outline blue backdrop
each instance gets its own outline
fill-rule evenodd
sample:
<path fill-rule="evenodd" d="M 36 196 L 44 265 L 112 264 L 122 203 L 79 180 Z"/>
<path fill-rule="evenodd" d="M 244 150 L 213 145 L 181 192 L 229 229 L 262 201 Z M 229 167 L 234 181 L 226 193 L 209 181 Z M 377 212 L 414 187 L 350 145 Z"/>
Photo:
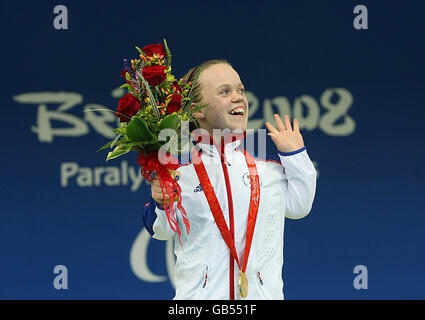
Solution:
<path fill-rule="evenodd" d="M 0 232 L 0 299 L 171 299 L 174 295 L 172 280 L 172 244 L 149 239 L 142 225 L 142 211 L 148 196 L 148 185 L 141 179 L 135 153 L 105 163 L 106 153 L 94 151 L 110 139 L 117 120 L 110 112 L 87 113 L 83 110 L 94 106 L 115 109 L 123 90 L 117 89 L 121 84 L 122 59 L 137 57 L 135 47 L 167 41 L 173 54 L 173 74 L 181 76 L 191 67 L 209 59 L 226 58 L 238 72 L 248 91 L 251 109 L 249 128 L 262 128 L 273 112 L 299 117 L 305 143 L 318 171 L 317 192 L 312 211 L 302 220 L 287 220 L 285 229 L 284 290 L 286 299 L 421 299 L 425 298 L 424 168 L 423 129 L 425 90 L 424 4 L 420 1 L 215 1 L 210 2 L 102 1 L 1 1 L 0 14 L 2 90 L 0 94 L 2 126 Z M 353 8 L 360 3 L 368 8 L 368 29 L 355 30 Z M 368 273 L 368 289 L 357 290 L 353 285 L 356 265 L 366 266 Z M 54 289 L 54 268 L 59 265 L 67 267 L 68 289 Z M 67 7 L 68 29 L 54 29 L 55 5 Z"/>

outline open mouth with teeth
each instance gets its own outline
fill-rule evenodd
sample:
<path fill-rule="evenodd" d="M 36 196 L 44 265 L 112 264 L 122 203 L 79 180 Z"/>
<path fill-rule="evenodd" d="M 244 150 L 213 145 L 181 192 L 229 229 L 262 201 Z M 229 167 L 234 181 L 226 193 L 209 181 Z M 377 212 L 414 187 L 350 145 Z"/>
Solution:
<path fill-rule="evenodd" d="M 243 107 L 237 107 L 235 108 L 230 111 L 229 112 L 230 115 L 237 116 L 245 116 L 245 111 Z"/>

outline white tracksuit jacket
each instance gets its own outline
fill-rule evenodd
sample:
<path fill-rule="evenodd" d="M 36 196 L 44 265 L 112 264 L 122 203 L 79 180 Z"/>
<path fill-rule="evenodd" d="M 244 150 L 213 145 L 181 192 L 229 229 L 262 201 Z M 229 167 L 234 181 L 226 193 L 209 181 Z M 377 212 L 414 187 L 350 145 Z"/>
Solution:
<path fill-rule="evenodd" d="M 174 239 L 174 249 L 176 257 L 175 275 L 176 294 L 174 299 L 230 299 L 230 279 L 234 278 L 234 299 L 241 299 L 238 288 L 239 269 L 235 260 L 231 264 L 230 251 L 224 241 L 214 219 L 194 168 L 190 162 L 179 167 L 181 176 L 178 181 L 182 194 L 182 203 L 190 222 L 190 234 L 187 234 L 180 213 L 174 205 L 182 234 L 181 238 L 183 249 L 180 245 L 177 235 L 171 230 L 164 210 L 151 198 L 145 206 L 144 215 L 145 227 L 154 238 L 161 240 Z M 305 148 L 289 153 L 278 152 L 280 161 L 255 158 L 256 165 L 260 180 L 260 203 L 246 272 L 249 284 L 248 299 L 283 299 L 283 282 L 282 278 L 284 226 L 285 217 L 296 219 L 306 216 L 311 210 L 316 188 L 316 171 Z M 233 204 L 234 232 L 235 245 L 241 264 L 243 259 L 250 195 L 250 185 L 247 166 L 240 139 L 219 147 L 215 144 L 203 143 L 198 144 L 203 153 L 201 156 L 225 218 L 228 228 L 230 214 L 228 201 L 230 192 Z M 225 178 L 230 181 L 230 190 L 226 189 Z M 225 160 L 222 164 L 220 154 L 224 150 Z M 223 169 L 223 165 L 227 166 L 228 176 Z"/>

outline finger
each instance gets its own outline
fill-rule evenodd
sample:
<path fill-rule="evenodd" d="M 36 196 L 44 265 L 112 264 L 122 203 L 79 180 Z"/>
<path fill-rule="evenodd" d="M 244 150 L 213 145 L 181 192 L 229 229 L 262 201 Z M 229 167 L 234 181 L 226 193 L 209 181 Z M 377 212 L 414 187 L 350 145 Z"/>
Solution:
<path fill-rule="evenodd" d="M 299 123 L 297 119 L 295 117 L 294 122 L 294 131 L 300 131 L 299 127 Z"/>
<path fill-rule="evenodd" d="M 152 192 L 152 196 L 157 202 L 162 203 L 164 198 L 167 203 L 169 200 L 169 198 L 167 194 L 166 193 L 163 197 L 162 193 L 154 192 Z"/>
<path fill-rule="evenodd" d="M 284 119 L 286 128 L 288 129 L 286 130 L 292 131 L 292 128 L 290 119 L 289 115 L 285 115 Z"/>
<path fill-rule="evenodd" d="M 159 191 L 157 190 L 162 190 L 162 189 L 159 183 L 155 183 L 154 185 L 154 183 L 151 185 L 151 189 L 154 190 Z"/>
<path fill-rule="evenodd" d="M 285 131 L 287 129 L 283 123 L 279 115 L 278 114 L 274 114 L 274 118 L 277 125 L 277 129 L 280 131 Z"/>
<path fill-rule="evenodd" d="M 165 191 L 164 192 L 166 195 L 165 190 L 162 190 L 163 189 L 159 186 L 154 186 L 154 188 L 153 186 L 151 190 L 152 192 L 153 193 L 154 193 L 158 195 L 161 195 L 161 197 L 163 193 L 161 192 Z"/>
<path fill-rule="evenodd" d="M 265 123 L 266 128 L 271 132 L 269 133 L 275 134 L 273 133 L 278 133 L 279 131 L 273 126 L 268 122 Z"/>
<path fill-rule="evenodd" d="M 152 193 L 152 197 L 155 199 L 161 199 L 161 202 L 163 198 L 167 199 L 168 197 L 167 195 L 163 196 L 162 193 L 163 192 L 153 191 Z"/>
<path fill-rule="evenodd" d="M 151 186 L 154 187 L 160 188 L 160 186 L 159 179 L 154 179 L 153 181 L 152 179 Z"/>
<path fill-rule="evenodd" d="M 159 204 L 162 206 L 162 205 L 164 201 L 163 202 L 163 197 L 161 196 L 162 197 L 155 195 L 152 194 L 152 198 Z M 168 199 L 165 199 L 165 203 L 169 202 L 168 201 Z"/>

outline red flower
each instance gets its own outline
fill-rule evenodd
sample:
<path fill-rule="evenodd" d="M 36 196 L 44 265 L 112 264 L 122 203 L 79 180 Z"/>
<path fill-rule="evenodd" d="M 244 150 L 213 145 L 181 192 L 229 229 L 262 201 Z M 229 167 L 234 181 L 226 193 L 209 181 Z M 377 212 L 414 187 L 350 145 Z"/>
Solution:
<path fill-rule="evenodd" d="M 181 107 L 182 96 L 176 92 L 171 97 L 171 99 L 166 108 L 166 110 L 168 114 L 172 114 L 174 112 L 178 112 Z"/>
<path fill-rule="evenodd" d="M 153 56 L 154 52 L 155 53 L 158 55 L 166 56 L 166 52 L 164 46 L 161 44 L 151 44 L 153 45 L 148 45 L 142 48 L 142 50 L 148 57 Z"/>
<path fill-rule="evenodd" d="M 144 66 L 142 70 L 142 74 L 146 81 L 152 86 L 160 85 L 166 78 L 166 74 L 165 71 L 167 68 L 167 66 Z"/>
<path fill-rule="evenodd" d="M 120 122 L 128 122 L 130 121 L 132 116 L 134 116 L 140 109 L 140 104 L 138 100 L 130 93 L 128 93 L 122 97 L 119 102 L 117 109 L 117 113 L 115 113 L 115 115 L 120 117 Z"/>

